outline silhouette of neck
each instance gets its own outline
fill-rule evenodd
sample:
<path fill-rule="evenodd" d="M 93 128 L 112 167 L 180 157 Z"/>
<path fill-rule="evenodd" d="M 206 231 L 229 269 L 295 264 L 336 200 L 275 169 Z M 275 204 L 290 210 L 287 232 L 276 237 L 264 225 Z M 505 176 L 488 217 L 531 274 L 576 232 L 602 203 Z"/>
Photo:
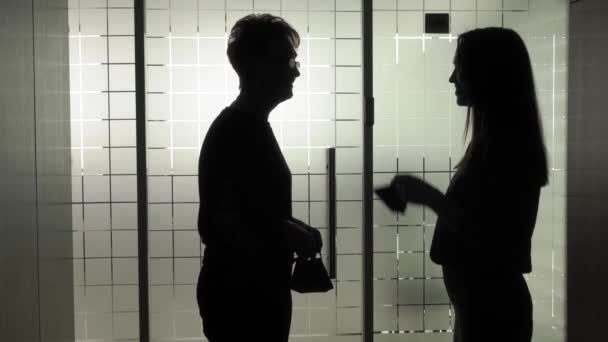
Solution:
<path fill-rule="evenodd" d="M 232 102 L 231 107 L 237 109 L 247 115 L 252 115 L 257 119 L 267 121 L 270 113 L 280 102 L 274 97 L 268 95 L 268 94 L 258 91 L 242 89 L 237 98 Z"/>

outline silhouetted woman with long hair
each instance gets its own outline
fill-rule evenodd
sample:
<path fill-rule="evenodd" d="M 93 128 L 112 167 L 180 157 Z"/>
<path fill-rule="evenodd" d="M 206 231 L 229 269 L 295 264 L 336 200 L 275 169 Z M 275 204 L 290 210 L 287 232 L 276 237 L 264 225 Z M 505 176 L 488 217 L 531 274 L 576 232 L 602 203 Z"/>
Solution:
<path fill-rule="evenodd" d="M 238 20 L 231 31 L 228 43 L 227 55 L 240 80 L 240 92 L 237 98 L 219 114 L 210 127 L 202 146 L 199 162 L 199 183 L 200 205 L 198 227 L 205 249 L 204 258 L 197 285 L 197 297 L 205 335 L 210 342 L 265 341 L 272 342 L 287 342 L 289 333 L 292 309 L 290 282 L 294 253 L 306 258 L 321 250 L 321 238 L 318 231 L 293 217 L 291 203 L 291 174 L 268 121 L 269 114 L 277 105 L 293 96 L 293 83 L 299 75 L 296 49 L 299 43 L 299 34 L 284 19 L 268 14 L 252 14 Z"/>
<path fill-rule="evenodd" d="M 527 50 L 520 36 L 512 30 L 499 28 L 486 28 L 469 31 L 459 36 L 454 61 L 454 71 L 449 80 L 454 85 L 458 105 L 468 107 L 467 128 L 472 125 L 472 135 L 464 156 L 458 164 L 445 195 L 424 181 L 407 175 L 398 175 L 392 180 L 403 200 L 430 206 L 438 215 L 430 253 L 431 260 L 443 266 L 444 282 L 455 311 L 454 342 L 496 341 L 513 342 L 530 342 L 532 335 L 532 300 L 523 274 L 531 272 L 531 240 L 536 221 L 541 188 L 548 183 L 547 162 L 530 60 Z"/>

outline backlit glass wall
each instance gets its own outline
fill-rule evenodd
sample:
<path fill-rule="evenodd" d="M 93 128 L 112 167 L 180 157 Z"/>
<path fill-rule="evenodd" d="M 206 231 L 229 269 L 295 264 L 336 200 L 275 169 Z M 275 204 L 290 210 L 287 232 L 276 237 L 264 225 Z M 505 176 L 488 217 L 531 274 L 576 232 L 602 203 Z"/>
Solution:
<path fill-rule="evenodd" d="M 298 50 L 301 75 L 294 84 L 294 97 L 276 108 L 269 120 L 293 175 L 293 215 L 320 229 L 326 242 L 322 253 L 328 266 L 328 148 L 336 147 L 337 185 L 337 277 L 334 290 L 326 294 L 302 295 L 295 293 L 291 341 L 361 341 L 362 315 L 362 231 L 362 155 L 361 0 L 147 0 L 146 58 L 149 207 L 149 276 L 151 337 L 155 341 L 203 341 L 194 290 L 204 249 L 196 230 L 198 199 L 196 174 L 199 149 L 211 122 L 238 93 L 238 80 L 225 55 L 227 36 L 234 22 L 247 14 L 265 12 L 282 16 L 297 29 L 303 39 Z M 463 148 L 464 110 L 456 106 L 452 87 L 448 82 L 457 34 L 471 28 L 489 26 L 512 27 L 523 35 L 532 57 L 551 168 L 550 186 L 544 187 L 533 249 L 534 272 L 528 277 L 535 303 L 535 341 L 563 341 L 564 224 L 565 94 L 567 2 L 553 0 L 374 0 L 374 95 L 376 99 L 376 124 L 374 130 L 374 183 L 384 184 L 397 172 L 413 172 L 445 190 Z M 76 334 L 78 341 L 138 341 L 138 307 L 133 18 L 133 0 L 74 0 L 70 2 L 70 44 L 72 152 Z M 376 341 L 450 341 L 454 315 L 443 287 L 441 271 L 427 256 L 435 220 L 430 211 L 410 206 L 406 217 L 391 215 L 378 201 L 374 201 L 374 328 Z M 423 35 L 423 14 L 429 12 L 450 13 L 450 35 Z M 242 164 L 243 172 L 254 166 Z"/>
<path fill-rule="evenodd" d="M 326 294 L 304 295 L 293 293 L 294 306 L 291 333 L 293 340 L 333 339 L 339 334 L 346 341 L 359 341 L 361 331 L 361 153 L 361 24 L 360 3 L 347 1 L 223 1 L 147 1 L 147 17 L 148 147 L 150 202 L 150 292 L 152 337 L 161 340 L 201 339 L 201 324 L 195 299 L 195 288 L 204 247 L 200 242 L 196 228 L 198 201 L 196 173 L 200 147 L 211 122 L 238 95 L 238 78 L 227 60 L 226 51 L 228 34 L 236 20 L 250 13 L 271 13 L 283 17 L 299 32 L 302 40 L 297 52 L 301 75 L 294 84 L 294 97 L 274 110 L 269 120 L 291 170 L 293 187 L 292 197 L 294 216 L 320 229 L 327 242 L 328 235 L 328 152 L 328 148 L 336 147 L 338 238 L 338 277 L 335 290 Z M 328 266 L 328 242 L 322 254 Z M 241 165 L 244 173 L 255 165 Z"/>
<path fill-rule="evenodd" d="M 133 1 L 105 0 L 76 0 L 69 3 L 71 118 L 72 150 L 72 196 L 73 222 L 76 337 L 77 341 L 101 341 L 138 340 L 137 217 L 136 202 L 135 122 Z"/>
<path fill-rule="evenodd" d="M 491 26 L 513 28 L 524 38 L 532 60 L 550 167 L 550 184 L 543 189 L 538 219 L 533 241 L 533 272 L 527 277 L 534 301 L 534 341 L 564 341 L 564 323 L 564 197 L 566 104 L 567 2 L 540 0 L 430 0 L 404 1 L 374 1 L 374 94 L 376 102 L 376 121 L 374 129 L 374 182 L 379 185 L 389 182 L 395 173 L 410 173 L 429 181 L 444 192 L 454 172 L 454 166 L 461 158 L 466 145 L 463 136 L 467 109 L 456 105 L 453 85 L 447 81 L 452 71 L 457 36 L 466 30 Z M 421 207 L 409 206 L 405 216 L 391 214 L 380 201 L 374 203 L 375 238 L 374 255 L 375 264 L 374 328 L 378 340 L 389 340 L 417 338 L 421 341 L 451 341 L 454 313 L 444 288 L 441 269 L 430 260 L 429 253 L 436 217 L 432 211 Z M 448 13 L 450 18 L 450 34 L 424 34 L 424 19 L 426 13 Z M 520 166 L 505 163 L 504 167 L 515 170 Z M 496 305 L 500 306 L 500 294 L 496 293 Z M 488 222 L 488 229 L 492 229 L 492 222 Z"/>

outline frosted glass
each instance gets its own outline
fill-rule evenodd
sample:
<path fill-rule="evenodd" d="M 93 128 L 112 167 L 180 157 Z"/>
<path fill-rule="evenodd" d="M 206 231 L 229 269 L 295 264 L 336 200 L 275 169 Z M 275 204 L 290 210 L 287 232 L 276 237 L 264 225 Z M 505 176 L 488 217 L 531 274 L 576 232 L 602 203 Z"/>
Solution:
<path fill-rule="evenodd" d="M 187 176 L 182 176 L 178 177 L 173 177 L 173 201 L 178 202 L 196 202 L 199 200 L 198 187 L 198 182 L 197 177 Z"/>
<path fill-rule="evenodd" d="M 167 177 L 148 177 L 148 187 L 149 191 L 148 198 L 149 202 L 171 202 L 171 178 Z"/>
<path fill-rule="evenodd" d="M 307 149 L 303 148 L 287 148 L 283 150 L 283 155 L 292 173 L 292 174 L 303 173 L 308 172 L 308 153 Z"/>
<path fill-rule="evenodd" d="M 171 169 L 170 158 L 170 149 L 148 149 L 148 173 L 151 175 L 165 175 L 169 174 Z"/>
<path fill-rule="evenodd" d="M 410 37 L 421 37 L 423 33 L 424 27 L 424 20 L 423 13 L 419 12 L 399 12 L 397 16 L 398 18 L 398 32 L 399 36 Z M 403 43 L 400 39 L 399 44 Z"/>
<path fill-rule="evenodd" d="M 327 203 L 311 202 L 310 205 L 310 225 L 317 228 L 328 227 L 328 212 Z"/>
<path fill-rule="evenodd" d="M 328 189 L 327 176 L 325 175 L 321 176 L 317 175 L 310 175 L 309 180 L 310 178 L 310 200 L 321 200 L 328 201 Z"/>
<path fill-rule="evenodd" d="M 341 92 L 360 93 L 362 88 L 362 74 L 361 67 L 336 67 L 336 92 Z"/>
<path fill-rule="evenodd" d="M 136 230 L 132 230 L 128 231 L 114 231 L 112 235 L 112 256 L 117 257 L 136 257 L 138 253 L 137 243 L 138 239 Z"/>
<path fill-rule="evenodd" d="M 174 216 L 173 218 L 174 222 L 174 226 L 177 228 L 195 229 L 197 226 L 197 219 L 199 204 L 174 204 Z M 192 240 L 197 240 L 198 238 L 196 235 Z"/>
<path fill-rule="evenodd" d="M 201 265 L 199 257 L 194 258 L 174 258 L 175 266 L 175 284 L 196 284 Z"/>
<path fill-rule="evenodd" d="M 402 305 L 411 304 L 422 304 L 423 300 L 423 288 L 424 280 L 420 279 L 407 279 L 405 280 L 399 280 L 398 293 L 398 304 Z"/>
<path fill-rule="evenodd" d="M 173 128 L 173 147 L 178 148 L 195 148 L 199 146 L 198 127 L 191 122 L 175 122 L 172 124 Z"/>
<path fill-rule="evenodd" d="M 486 12 L 477 12 L 477 27 L 481 28 L 484 27 L 494 27 L 498 26 L 498 27 L 502 26 L 502 12 L 497 11 L 495 12 L 490 11 Z"/>
<path fill-rule="evenodd" d="M 135 285 L 138 283 L 137 260 L 136 258 L 121 258 L 112 260 L 113 266 L 113 283 L 118 284 L 131 284 Z"/>
<path fill-rule="evenodd" d="M 308 33 L 312 37 L 321 37 L 323 38 L 334 37 L 335 22 L 334 13 L 328 12 L 309 12 L 309 22 L 310 24 Z"/>
<path fill-rule="evenodd" d="M 84 230 L 93 230 L 110 229 L 110 204 L 86 204 L 83 206 L 84 220 Z"/>
<path fill-rule="evenodd" d="M 89 339 L 112 339 L 112 314 L 102 313 L 92 313 L 87 315 L 86 325 L 87 337 Z"/>
<path fill-rule="evenodd" d="M 170 284 L 173 283 L 173 262 L 172 258 L 160 258 L 156 259 L 149 259 L 150 277 L 150 285 Z"/>
<path fill-rule="evenodd" d="M 383 331 L 392 330 L 397 330 L 397 307 L 391 306 L 386 306 L 384 307 L 378 307 L 374 308 L 374 330 L 379 330 Z"/>
<path fill-rule="evenodd" d="M 396 218 L 397 217 L 394 213 L 389 210 L 383 202 L 379 200 L 375 200 L 373 204 L 375 223 L 379 225 L 394 225 L 397 223 Z"/>
<path fill-rule="evenodd" d="M 341 228 L 337 230 L 336 244 L 338 253 L 347 254 L 358 254 L 362 253 L 362 234 L 360 229 L 354 228 Z"/>
<path fill-rule="evenodd" d="M 161 230 L 170 229 L 172 225 L 172 219 L 171 204 L 149 204 L 149 228 L 152 230 Z M 150 185 L 150 179 L 149 182 Z"/>
<path fill-rule="evenodd" d="M 136 204 L 124 203 L 116 203 L 111 205 L 112 209 L 112 229 L 137 229 L 137 208 Z"/>
<path fill-rule="evenodd" d="M 82 91 L 104 91 L 108 89 L 108 82 L 107 65 L 86 65 L 81 67 L 82 79 Z"/>
<path fill-rule="evenodd" d="M 108 9 L 109 31 L 109 35 L 134 35 L 134 14 L 133 9 Z"/>
<path fill-rule="evenodd" d="M 137 199 L 136 176 L 112 176 L 111 188 L 112 194 L 112 201 L 116 201 L 120 202 L 125 201 L 136 201 Z"/>
<path fill-rule="evenodd" d="M 100 147 L 108 145 L 108 121 L 86 121 L 79 124 L 77 123 L 72 123 L 72 127 L 75 128 L 75 133 L 73 136 L 77 137 L 76 142 L 81 140 L 78 139 L 80 135 L 78 131 L 81 125 L 83 132 L 83 139 L 82 144 L 86 147 Z"/>
<path fill-rule="evenodd" d="M 79 14 L 80 18 L 79 22 L 80 26 L 80 35 L 102 35 L 107 34 L 107 30 L 106 9 L 80 9 Z"/>
<path fill-rule="evenodd" d="M 304 175 L 292 175 L 292 201 L 304 201 L 308 199 L 308 179 L 307 181 L 308 176 Z"/>
<path fill-rule="evenodd" d="M 395 253 L 374 253 L 374 278 L 380 278 L 389 279 L 397 277 L 397 259 Z"/>
<path fill-rule="evenodd" d="M 116 118 L 127 119 L 135 119 L 135 93 L 111 93 L 110 96 L 110 107 L 112 110 L 112 119 L 118 119 Z"/>
<path fill-rule="evenodd" d="M 124 147 L 130 147 L 136 145 L 136 133 L 135 120 L 114 120 L 110 122 L 111 145 L 115 147 L 117 146 Z"/>
<path fill-rule="evenodd" d="M 83 176 L 84 201 L 89 202 L 108 202 L 110 199 L 110 193 L 109 176 Z"/>
<path fill-rule="evenodd" d="M 424 0 L 397 0 L 397 6 L 399 10 L 422 10 L 423 8 L 423 4 Z"/>
<path fill-rule="evenodd" d="M 399 227 L 399 251 L 422 251 L 423 241 L 423 232 L 422 228 L 418 226 L 412 227 Z M 422 210 L 419 211 L 422 213 Z"/>
<path fill-rule="evenodd" d="M 171 8 L 178 9 L 183 9 L 196 10 L 199 0 L 170 0 L 170 2 Z"/>
<path fill-rule="evenodd" d="M 135 91 L 135 69 L 134 65 L 109 65 L 109 83 L 111 91 Z"/>
<path fill-rule="evenodd" d="M 374 230 L 374 252 L 392 252 L 396 251 L 396 240 L 397 242 L 396 228 L 392 227 L 375 227 Z"/>
<path fill-rule="evenodd" d="M 199 11 L 199 33 L 201 37 L 223 37 L 225 32 L 224 21 L 223 16 L 218 15 L 218 12 L 214 11 Z M 206 1 L 201 1 L 201 5 L 205 5 Z M 221 41 L 224 42 L 223 38 Z M 222 4 L 223 7 L 223 1 Z"/>
<path fill-rule="evenodd" d="M 360 256 L 352 255 L 337 255 L 337 263 L 340 267 L 337 267 L 337 277 L 338 281 L 351 280 L 361 280 L 362 261 Z"/>
<path fill-rule="evenodd" d="M 169 58 L 170 53 L 169 48 L 169 39 L 165 38 L 146 38 L 146 62 L 149 64 L 168 64 L 170 59 Z"/>
<path fill-rule="evenodd" d="M 218 67 L 200 67 L 200 85 L 196 85 L 196 70 L 192 69 L 188 72 L 193 72 L 194 74 L 189 76 L 183 73 L 187 71 L 180 72 L 179 77 L 174 78 L 175 80 L 180 79 L 185 82 L 194 82 L 187 85 L 180 86 L 175 90 L 180 89 L 186 92 L 186 89 L 191 89 L 188 91 L 196 91 L 196 87 L 200 87 L 200 91 L 205 92 L 224 91 L 228 85 L 226 81 L 224 68 Z"/>
<path fill-rule="evenodd" d="M 109 257 L 111 249 L 110 248 L 110 231 L 92 231 L 90 232 L 85 232 L 84 236 L 85 240 L 85 258 L 98 257 Z"/>
<path fill-rule="evenodd" d="M 337 223 L 338 227 L 362 227 L 362 202 L 346 202 L 338 201 L 336 205 L 337 215 Z"/>
<path fill-rule="evenodd" d="M 450 0 L 425 0 L 425 10 L 441 10 L 443 11 L 450 10 Z"/>
<path fill-rule="evenodd" d="M 200 240 L 198 235 L 198 231 L 194 230 L 190 231 L 174 231 L 175 257 L 189 257 L 200 256 Z"/>
<path fill-rule="evenodd" d="M 139 337 L 139 327 L 138 329 L 139 318 L 138 313 L 128 313 L 113 313 L 113 323 L 114 338 L 119 339 L 133 339 Z"/>
<path fill-rule="evenodd" d="M 337 308 L 337 328 L 338 334 L 360 334 L 362 329 L 362 324 L 361 320 L 362 314 L 361 308 Z"/>
<path fill-rule="evenodd" d="M 197 40 L 193 38 L 189 38 L 187 39 L 171 39 L 171 56 L 173 64 L 197 64 Z"/>
<path fill-rule="evenodd" d="M 134 41 L 133 37 L 109 37 L 109 63 L 135 63 L 134 50 Z"/>
<path fill-rule="evenodd" d="M 449 299 L 442 279 L 425 279 L 425 302 L 431 304 L 437 304 L 448 303 Z"/>
<path fill-rule="evenodd" d="M 478 11 L 489 10 L 502 10 L 503 2 L 503 0 L 485 0 L 483 1 L 478 1 L 477 5 L 477 9 Z"/>
<path fill-rule="evenodd" d="M 476 12 L 472 11 L 460 11 L 456 12 L 451 12 L 451 32 L 453 35 L 457 35 L 475 28 L 476 16 Z M 462 9 L 469 9 L 469 6 L 464 6 L 466 7 Z M 475 7 L 474 0 L 473 1 L 473 8 Z M 505 15 L 505 23 L 507 22 L 506 19 L 506 12 Z M 463 0 L 459 1 L 463 3 Z"/>
<path fill-rule="evenodd" d="M 192 175 L 197 174 L 198 170 L 198 161 L 199 151 L 196 149 L 179 149 L 173 151 L 173 173 L 177 175 Z M 192 137 L 190 142 L 192 142 L 192 146 L 197 146 L 196 137 Z"/>
<path fill-rule="evenodd" d="M 405 118 L 399 121 L 399 141 L 400 145 L 422 145 L 425 139 L 423 130 L 419 127 L 423 127 L 424 119 L 420 118 Z"/>
<path fill-rule="evenodd" d="M 136 148 L 112 148 L 111 151 L 111 162 L 112 160 L 111 170 L 113 174 L 136 174 Z"/>
<path fill-rule="evenodd" d="M 169 10 L 148 10 L 146 16 L 146 32 L 147 36 L 167 36 L 169 32 Z"/>
<path fill-rule="evenodd" d="M 476 8 L 476 4 L 477 0 L 452 0 L 451 4 L 452 10 L 475 10 Z M 454 15 L 454 13 L 451 14 Z"/>
<path fill-rule="evenodd" d="M 109 149 L 95 148 L 97 149 L 87 149 L 83 150 L 83 166 L 84 164 L 83 172 L 90 175 L 97 174 L 107 174 L 109 171 Z"/>
<path fill-rule="evenodd" d="M 197 12 L 190 10 L 173 10 L 173 8 L 170 12 L 171 28 L 171 34 L 175 36 L 180 36 L 191 37 L 197 35 Z"/>
<path fill-rule="evenodd" d="M 86 281 L 86 285 L 110 285 L 111 283 L 110 258 L 105 259 L 85 259 L 86 275 L 85 273 Z"/>
<path fill-rule="evenodd" d="M 148 122 L 148 146 L 152 148 L 157 147 L 170 147 L 170 127 L 168 122 Z"/>
<path fill-rule="evenodd" d="M 361 12 L 336 12 L 336 38 L 361 38 Z"/>
<path fill-rule="evenodd" d="M 405 253 L 399 254 L 398 267 L 398 273 L 399 277 L 404 277 L 409 278 L 414 277 L 418 278 L 424 276 L 423 272 L 424 258 L 424 253 Z"/>
<path fill-rule="evenodd" d="M 80 37 L 81 47 L 80 51 L 81 57 L 81 63 L 107 63 L 108 61 L 107 39 L 104 37 Z M 78 63 L 78 59 L 73 62 Z"/>

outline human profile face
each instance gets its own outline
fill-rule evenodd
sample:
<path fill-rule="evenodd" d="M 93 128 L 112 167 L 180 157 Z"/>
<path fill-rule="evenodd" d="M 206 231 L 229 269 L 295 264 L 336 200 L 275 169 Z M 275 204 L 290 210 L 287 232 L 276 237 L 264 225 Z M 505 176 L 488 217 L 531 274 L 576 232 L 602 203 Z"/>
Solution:
<path fill-rule="evenodd" d="M 255 91 L 264 96 L 268 100 L 277 104 L 293 97 L 293 84 L 296 78 L 300 76 L 299 68 L 300 64 L 297 60 L 298 55 L 294 46 L 289 40 L 285 39 L 273 45 L 273 49 L 269 51 L 265 58 L 257 65 L 254 71 L 255 75 L 254 79 L 258 80 Z"/>
<path fill-rule="evenodd" d="M 454 59 L 454 69 L 449 79 L 449 82 L 454 84 L 455 88 L 455 94 L 458 106 L 471 106 L 472 104 L 470 85 L 464 76 L 462 69 L 460 65 L 457 56 Z"/>
<path fill-rule="evenodd" d="M 288 44 L 284 43 L 278 44 L 276 50 L 272 51 L 265 66 L 264 77 L 266 80 L 265 84 L 268 88 L 268 94 L 273 97 L 275 101 L 282 102 L 293 97 L 293 84 L 296 78 L 300 76 L 299 67 L 299 63 L 297 60 L 297 53 L 293 44 L 289 41 Z"/>

